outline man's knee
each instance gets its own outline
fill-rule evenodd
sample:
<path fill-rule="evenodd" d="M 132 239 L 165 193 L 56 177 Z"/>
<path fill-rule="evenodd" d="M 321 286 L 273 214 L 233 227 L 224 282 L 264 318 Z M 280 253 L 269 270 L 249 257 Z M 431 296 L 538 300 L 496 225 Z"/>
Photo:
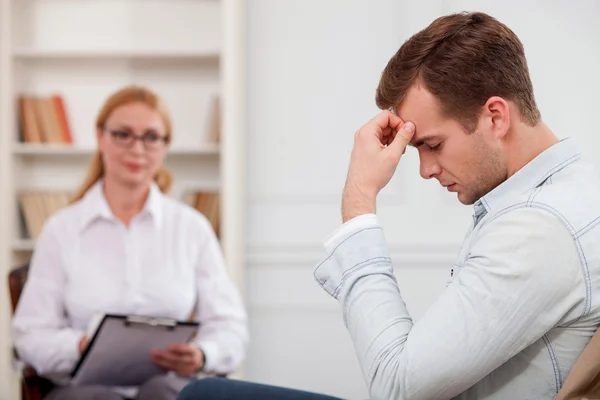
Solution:
<path fill-rule="evenodd" d="M 223 391 L 219 391 L 220 384 L 225 380 L 222 378 L 203 378 L 191 382 L 182 389 L 177 400 L 205 400 L 222 399 L 221 395 Z"/>

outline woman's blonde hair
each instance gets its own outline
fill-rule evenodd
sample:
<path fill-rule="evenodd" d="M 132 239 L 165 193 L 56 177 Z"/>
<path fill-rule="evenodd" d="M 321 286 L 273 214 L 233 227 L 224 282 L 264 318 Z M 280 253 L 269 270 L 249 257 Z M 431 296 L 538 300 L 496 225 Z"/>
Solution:
<path fill-rule="evenodd" d="M 134 102 L 141 102 L 147 105 L 159 113 L 164 121 L 166 132 L 167 143 L 171 142 L 172 130 L 172 123 L 169 111 L 160 97 L 148 88 L 137 86 L 127 86 L 115 92 L 106 100 L 97 117 L 96 122 L 96 128 L 103 131 L 106 121 L 114 110 L 123 105 Z M 75 193 L 72 199 L 72 203 L 80 200 L 85 194 L 104 174 L 104 169 L 101 152 L 97 150 L 90 160 L 87 176 L 81 186 Z M 172 174 L 162 165 L 154 177 L 155 182 L 163 193 L 168 193 L 172 186 Z"/>

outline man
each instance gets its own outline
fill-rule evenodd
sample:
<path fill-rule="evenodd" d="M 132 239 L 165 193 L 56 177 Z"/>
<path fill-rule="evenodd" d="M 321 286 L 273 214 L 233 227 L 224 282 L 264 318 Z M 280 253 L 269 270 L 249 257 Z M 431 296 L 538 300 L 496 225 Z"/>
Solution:
<path fill-rule="evenodd" d="M 385 68 L 377 92 L 377 105 L 385 110 L 357 131 L 342 202 L 343 225 L 324 242 L 328 255 L 315 269 L 315 277 L 324 290 L 339 301 L 372 399 L 551 399 L 557 394 L 575 362 L 600 324 L 600 197 L 600 182 L 592 166 L 584 162 L 572 139 L 560 141 L 544 123 L 537 108 L 522 44 L 511 30 L 483 12 L 443 16 L 405 42 Z M 408 144 L 419 150 L 421 175 L 427 179 L 434 178 L 457 195 L 460 202 L 474 205 L 473 222 L 451 272 L 451 280 L 443 294 L 415 324 L 406 308 L 395 279 L 385 237 L 375 214 L 377 193 L 389 182 Z"/>
<path fill-rule="evenodd" d="M 560 141 L 542 121 L 535 100 L 522 45 L 512 30 L 486 14 L 476 13 L 441 17 L 405 43 L 391 60 L 383 73 L 377 93 L 377 104 L 385 110 L 357 132 L 343 198 L 342 213 L 344 224 L 326 243 L 329 255 L 314 273 L 325 290 L 340 302 L 372 399 L 551 399 L 558 393 L 572 366 L 600 324 L 600 308 L 596 299 L 600 289 L 600 183 L 593 168 L 584 162 L 571 139 Z M 464 204 L 474 204 L 473 222 L 452 270 L 451 283 L 420 321 L 413 324 L 395 281 L 384 234 L 374 214 L 376 195 L 389 181 L 407 144 L 418 148 L 422 178 L 435 178 Z"/>

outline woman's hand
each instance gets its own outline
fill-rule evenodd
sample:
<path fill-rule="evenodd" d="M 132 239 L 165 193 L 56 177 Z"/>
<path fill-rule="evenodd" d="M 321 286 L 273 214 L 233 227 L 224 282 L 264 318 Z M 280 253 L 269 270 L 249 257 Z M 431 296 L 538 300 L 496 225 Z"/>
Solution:
<path fill-rule="evenodd" d="M 80 340 L 78 345 L 78 349 L 80 354 L 83 354 L 89 343 L 89 338 L 86 336 L 82 336 Z"/>
<path fill-rule="evenodd" d="M 204 353 L 197 347 L 187 343 L 175 343 L 166 350 L 153 350 L 151 354 L 152 361 L 166 370 L 173 371 L 182 376 L 190 377 L 198 370 L 204 366 Z"/>

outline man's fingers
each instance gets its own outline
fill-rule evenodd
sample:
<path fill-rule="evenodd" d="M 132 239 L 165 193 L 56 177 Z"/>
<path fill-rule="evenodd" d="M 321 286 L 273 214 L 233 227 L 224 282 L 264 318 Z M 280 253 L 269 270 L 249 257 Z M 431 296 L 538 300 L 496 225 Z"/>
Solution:
<path fill-rule="evenodd" d="M 398 116 L 388 110 L 384 110 L 373 118 L 372 120 L 379 128 L 381 132 L 386 128 L 390 128 L 394 130 L 397 130 L 399 126 L 403 123 L 403 120 Z"/>
<path fill-rule="evenodd" d="M 410 142 L 413 136 L 415 131 L 415 124 L 409 121 L 403 124 L 400 128 L 396 134 L 394 139 L 387 148 L 390 149 L 396 153 L 403 154 L 406 148 Z"/>
<path fill-rule="evenodd" d="M 395 136 L 397 130 L 388 127 L 382 131 L 382 136 L 380 140 L 381 144 L 386 146 L 390 144 L 393 140 Z"/>

